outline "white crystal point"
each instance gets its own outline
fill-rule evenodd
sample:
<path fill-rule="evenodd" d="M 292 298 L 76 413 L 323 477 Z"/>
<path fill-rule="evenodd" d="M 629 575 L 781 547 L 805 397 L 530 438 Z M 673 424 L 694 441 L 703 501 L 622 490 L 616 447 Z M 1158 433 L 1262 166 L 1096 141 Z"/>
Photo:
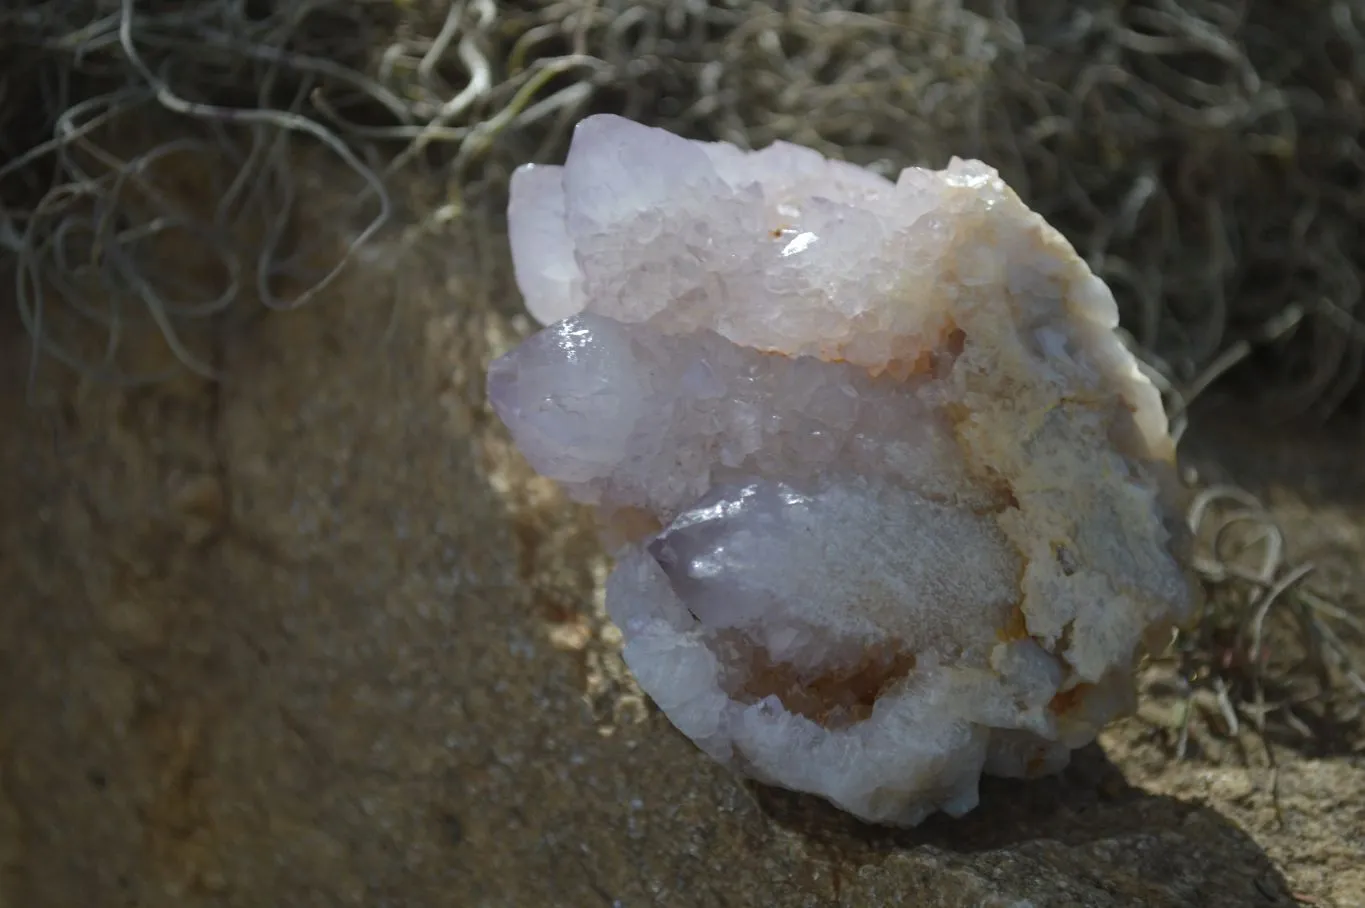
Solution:
<path fill-rule="evenodd" d="M 820 795 L 868 821 L 912 825 L 936 810 L 956 815 L 975 807 L 980 774 L 1025 777 L 1054 772 L 1135 699 L 1132 671 L 1144 644 L 1192 614 L 1198 592 L 1184 563 L 1183 504 L 1160 400 L 1116 335 L 1114 298 L 1067 243 L 981 162 L 955 160 L 943 171 L 907 169 L 896 182 L 781 142 L 758 152 L 687 140 L 618 118 L 598 115 L 579 125 L 565 167 L 518 171 L 510 212 L 518 282 L 534 315 L 552 324 L 491 366 L 489 399 L 532 466 L 599 510 L 609 539 L 620 545 L 606 603 L 625 640 L 624 658 L 647 693 L 704 752 L 760 780 Z"/>
<path fill-rule="evenodd" d="M 634 353 L 625 325 L 605 319 L 582 320 L 570 318 L 558 322 L 529 339 L 518 351 L 520 361 L 506 358 L 494 362 L 489 370 L 487 388 L 521 451 L 542 474 L 562 482 L 586 483 L 610 475 L 617 465 L 623 448 L 629 443 L 634 422 L 643 416 L 649 401 L 637 376 L 648 364 L 640 364 Z M 574 363 L 574 369 L 561 368 L 565 360 Z"/>
<path fill-rule="evenodd" d="M 524 165 L 513 172 L 509 196 L 509 235 L 515 278 L 522 291 L 528 312 L 544 326 L 580 312 L 583 307 L 582 277 L 567 228 L 562 166 Z"/>

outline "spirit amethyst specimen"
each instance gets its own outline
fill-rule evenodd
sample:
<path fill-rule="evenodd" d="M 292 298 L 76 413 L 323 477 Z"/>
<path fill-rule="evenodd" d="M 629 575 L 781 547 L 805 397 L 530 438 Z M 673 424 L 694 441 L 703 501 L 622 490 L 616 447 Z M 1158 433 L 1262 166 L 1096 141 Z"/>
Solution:
<path fill-rule="evenodd" d="M 944 170 L 906 169 L 896 182 L 782 142 L 750 154 L 724 144 L 697 143 L 607 115 L 580 123 L 564 167 L 526 166 L 515 174 L 509 216 L 516 275 L 530 311 L 546 328 L 491 366 L 488 385 L 492 403 L 533 467 L 600 511 L 607 537 L 620 547 L 606 602 L 625 639 L 624 657 L 648 695 L 707 754 L 765 782 L 816 793 L 866 820 L 911 826 L 936 809 L 959 815 L 975 806 L 980 773 L 1024 777 L 1053 772 L 1134 700 L 1134 661 L 1193 611 L 1197 592 L 1184 563 L 1180 492 L 1160 400 L 1114 332 L 1118 318 L 1111 294 L 1058 235 L 981 162 L 955 160 Z"/>

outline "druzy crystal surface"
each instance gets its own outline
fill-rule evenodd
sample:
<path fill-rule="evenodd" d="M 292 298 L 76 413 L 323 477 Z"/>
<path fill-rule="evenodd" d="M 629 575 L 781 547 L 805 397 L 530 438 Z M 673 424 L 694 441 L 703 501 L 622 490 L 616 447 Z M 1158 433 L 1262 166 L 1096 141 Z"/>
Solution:
<path fill-rule="evenodd" d="M 515 173 L 508 216 L 516 276 L 530 313 L 545 327 L 490 367 L 489 398 L 531 466 L 598 510 L 617 561 L 607 587 L 607 610 L 624 635 L 624 660 L 671 721 L 709 755 L 761 781 L 818 794 L 867 821 L 912 825 L 938 809 L 957 816 L 976 805 L 980 774 L 1027 777 L 1056 771 L 1110 719 L 1132 707 L 1134 661 L 1193 610 L 1196 590 L 1184 565 L 1180 494 L 1160 399 L 1116 335 L 1116 303 L 1065 240 L 982 163 L 955 159 L 945 170 L 905 169 L 896 181 L 782 142 L 751 154 L 726 144 L 693 142 L 613 116 L 592 116 L 578 125 L 564 166 L 527 166 Z"/>

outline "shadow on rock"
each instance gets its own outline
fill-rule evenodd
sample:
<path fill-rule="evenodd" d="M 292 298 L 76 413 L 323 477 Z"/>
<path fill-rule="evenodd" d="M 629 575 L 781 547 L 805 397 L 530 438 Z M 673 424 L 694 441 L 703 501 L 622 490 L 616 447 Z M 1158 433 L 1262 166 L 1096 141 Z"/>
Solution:
<path fill-rule="evenodd" d="M 1295 904 L 1287 882 L 1248 834 L 1217 812 L 1203 805 L 1149 793 L 1130 785 L 1097 744 L 1077 752 L 1070 767 L 1059 775 L 1027 782 L 987 777 L 981 781 L 981 805 L 959 820 L 938 813 L 914 829 L 893 829 L 864 824 L 819 798 L 748 782 L 747 786 L 768 819 L 798 835 L 835 870 L 878 863 L 896 856 L 926 852 L 956 854 L 964 868 L 990 873 L 992 868 L 1015 879 L 1052 876 L 1086 885 L 1084 891 L 1032 903 L 1038 908 L 1052 904 L 1185 906 L 1266 906 Z"/>

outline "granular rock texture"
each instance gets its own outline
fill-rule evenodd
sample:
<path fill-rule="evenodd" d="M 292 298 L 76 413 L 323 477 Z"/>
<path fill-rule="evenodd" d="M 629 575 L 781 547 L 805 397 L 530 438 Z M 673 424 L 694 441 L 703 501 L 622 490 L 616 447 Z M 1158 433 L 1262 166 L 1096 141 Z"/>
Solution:
<path fill-rule="evenodd" d="M 580 123 L 564 167 L 524 167 L 514 181 L 509 223 L 517 277 L 531 313 L 549 326 L 490 368 L 489 397 L 531 465 L 601 511 L 607 538 L 620 546 L 607 591 L 608 611 L 625 636 L 625 658 L 644 689 L 705 752 L 763 781 L 820 794 L 864 819 L 912 826 L 937 809 L 960 815 L 977 804 L 980 773 L 1028 777 L 1055 771 L 1132 702 L 1134 659 L 1193 611 L 1196 589 L 1183 565 L 1178 490 L 1160 399 L 1117 338 L 1114 299 L 1065 241 L 980 162 L 955 160 L 944 172 L 908 168 L 896 182 L 783 143 L 754 153 L 684 139 L 607 115 Z"/>

